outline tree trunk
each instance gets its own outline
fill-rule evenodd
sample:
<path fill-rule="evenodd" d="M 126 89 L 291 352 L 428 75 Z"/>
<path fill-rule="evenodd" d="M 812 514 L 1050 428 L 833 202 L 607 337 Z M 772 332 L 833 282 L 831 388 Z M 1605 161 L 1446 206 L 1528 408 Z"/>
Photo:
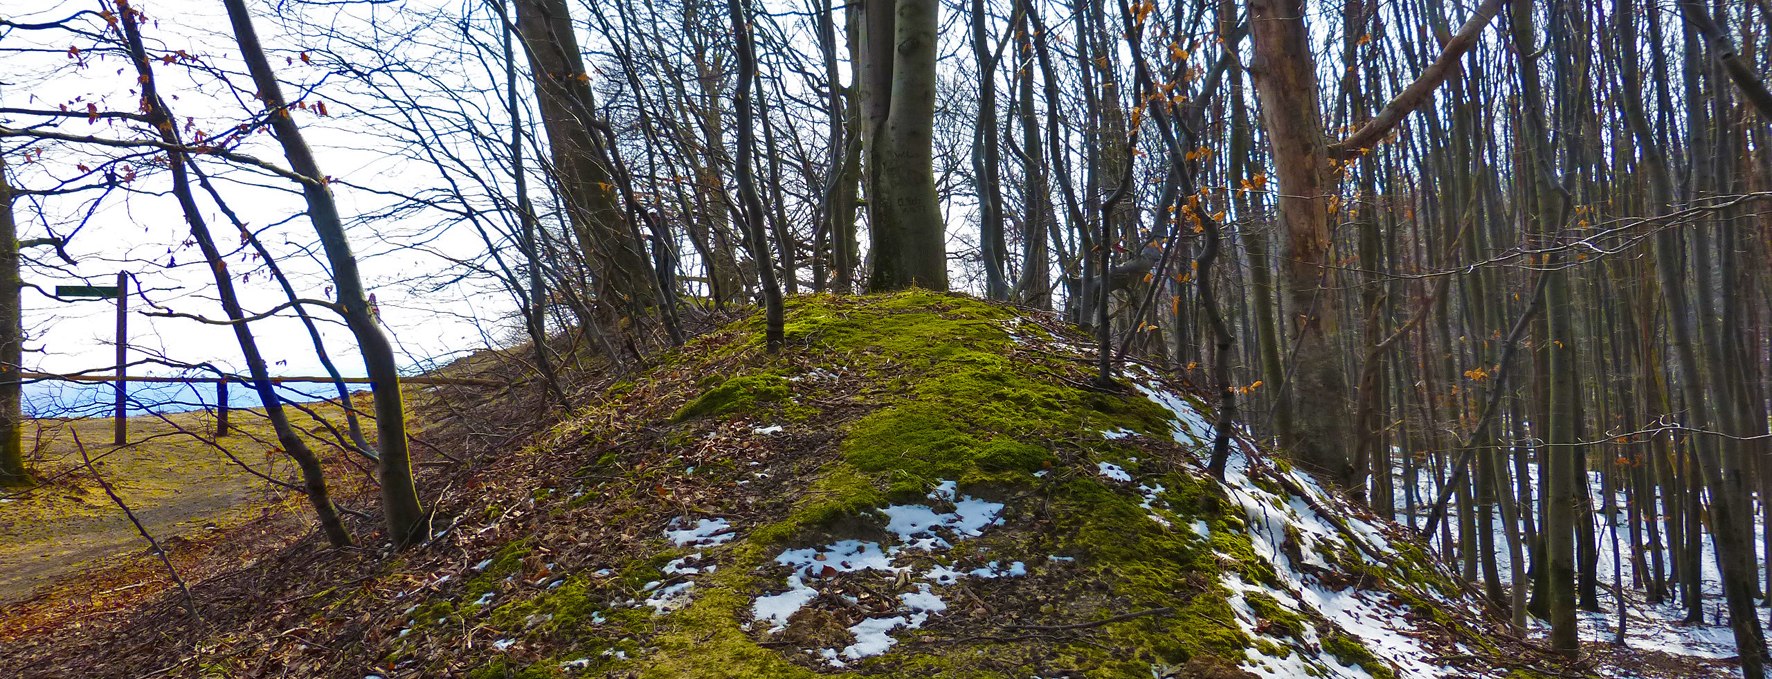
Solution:
<path fill-rule="evenodd" d="M 1330 267 L 1329 198 L 1334 189 L 1329 170 L 1316 73 L 1309 32 L 1303 19 L 1303 0 L 1250 0 L 1249 7 L 1254 59 L 1250 69 L 1259 98 L 1278 183 L 1280 225 L 1285 238 L 1280 279 L 1292 313 L 1291 342 L 1294 357 L 1289 379 L 1279 387 L 1286 390 L 1292 425 L 1280 433 L 1283 445 L 1300 463 L 1336 485 L 1350 486 L 1358 479 L 1348 448 L 1354 437 L 1348 414 L 1349 388 L 1345 365 L 1333 345 L 1340 302 Z"/>
<path fill-rule="evenodd" d="M 427 539 L 425 511 L 421 507 L 412 471 L 398 365 L 391 344 L 370 309 L 342 219 L 327 182 L 292 117 L 278 81 L 266 57 L 243 0 L 224 0 L 236 39 L 276 137 L 293 171 L 304 179 L 301 183 L 309 218 L 317 232 L 332 275 L 338 305 L 359 346 L 372 387 L 376 414 L 379 478 L 384 519 L 390 540 L 399 548 Z"/>
<path fill-rule="evenodd" d="M 7 178 L 4 158 L 0 156 L 0 487 L 33 485 L 36 481 L 25 465 L 22 438 L 23 413 L 22 392 L 22 347 L 23 343 L 20 259 L 18 235 L 13 210 L 13 191 Z"/>
<path fill-rule="evenodd" d="M 330 544 L 336 547 L 349 545 L 351 540 L 331 499 L 319 460 L 289 421 L 281 397 L 277 393 L 233 285 L 232 276 L 195 199 L 188 167 L 190 159 L 184 151 L 168 150 L 167 157 L 173 183 L 172 188 L 195 241 L 203 254 L 216 284 L 217 293 L 253 380 L 253 385 L 282 449 L 295 461 L 303 476 L 304 490 Z M 142 101 L 151 125 L 159 132 L 162 141 L 173 147 L 182 146 L 174 116 L 159 95 L 149 56 L 144 47 L 139 29 L 137 10 L 120 3 L 121 22 L 128 50 L 142 88 Z"/>
<path fill-rule="evenodd" d="M 936 90 L 937 22 L 940 4 L 935 0 L 885 0 L 864 4 L 860 45 L 863 135 L 871 243 L 872 269 L 868 283 L 869 291 L 889 291 L 914 287 L 945 291 L 948 287 L 944 226 L 933 174 L 933 126 Z"/>
<path fill-rule="evenodd" d="M 738 128 L 735 175 L 739 186 L 743 219 L 748 241 L 761 283 L 766 313 L 766 345 L 769 353 L 778 353 L 784 340 L 782 290 L 777 281 L 765 227 L 765 215 L 757 187 L 751 160 L 755 150 L 755 119 L 752 103 L 752 87 L 756 74 L 756 60 L 751 30 L 751 12 L 745 0 L 727 0 L 737 51 L 737 81 L 734 97 Z"/>
<path fill-rule="evenodd" d="M 566 0 L 514 0 L 518 29 L 523 38 L 533 74 L 541 121 L 548 137 L 552 164 L 563 197 L 563 207 L 595 276 L 597 303 L 607 312 L 651 307 L 655 299 L 654 284 L 643 248 L 623 215 L 609 156 L 594 130 L 595 105 Z"/>

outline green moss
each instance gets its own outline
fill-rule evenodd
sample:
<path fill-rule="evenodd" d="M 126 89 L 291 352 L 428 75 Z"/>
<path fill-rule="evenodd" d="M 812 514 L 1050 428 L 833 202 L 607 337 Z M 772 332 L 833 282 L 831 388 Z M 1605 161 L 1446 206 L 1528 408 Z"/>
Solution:
<path fill-rule="evenodd" d="M 1262 624 L 1271 632 L 1278 636 L 1285 636 L 1302 641 L 1307 622 L 1300 614 L 1284 607 L 1272 596 L 1262 592 L 1249 592 L 1244 594 L 1245 600 Z"/>
<path fill-rule="evenodd" d="M 723 415 L 736 412 L 748 412 L 761 403 L 787 400 L 791 393 L 788 381 L 783 376 L 772 374 L 754 374 L 733 377 L 707 390 L 678 410 L 673 419 L 678 422 L 694 418 Z"/>
<path fill-rule="evenodd" d="M 551 667 L 544 663 L 538 663 L 526 667 L 502 658 L 467 673 L 466 679 L 555 679 L 565 675 L 555 666 Z"/>
<path fill-rule="evenodd" d="M 962 492 L 1008 503 L 1002 539 L 990 534 L 967 543 L 969 553 L 1029 560 L 1030 580 L 995 582 L 985 587 L 1039 586 L 1038 596 L 1015 598 L 1030 610 L 1002 612 L 1057 623 L 1102 621 L 1131 612 L 1140 614 L 1060 638 L 994 643 L 953 642 L 938 625 L 898 637 L 906 643 L 850 669 L 892 676 L 984 677 L 1017 665 L 1086 668 L 1089 677 L 1149 677 L 1153 667 L 1213 668 L 1211 676 L 1235 676 L 1249 649 L 1278 658 L 1302 650 L 1306 630 L 1323 623 L 1256 592 L 1244 595 L 1269 634 L 1254 639 L 1239 626 L 1224 579 L 1234 573 L 1246 582 L 1278 586 L 1274 568 L 1256 554 L 1242 512 L 1217 482 L 1147 446 L 1170 438 L 1170 413 L 1136 393 L 1087 389 L 1087 368 L 1016 340 L 1049 336 L 1008 309 L 955 295 L 913 291 L 869 297 L 798 296 L 787 301 L 786 350 L 777 358 L 763 354 L 760 314 L 704 337 L 664 359 L 672 375 L 704 375 L 691 386 L 677 376 L 674 388 L 700 391 L 675 413 L 676 422 L 736 414 L 790 419 L 820 412 L 806 404 L 844 403 L 833 411 L 851 419 L 820 426 L 841 429 L 814 471 L 797 481 L 787 507 L 775 504 L 735 542 L 711 552 L 720 569 L 698 576 L 688 607 L 656 618 L 647 607 L 610 609 L 609 601 L 631 597 L 678 551 L 662 549 L 624 565 L 610 580 L 575 576 L 527 601 L 505 603 L 484 620 L 495 628 L 571 640 L 573 650 L 556 660 L 589 657 L 631 636 L 633 660 L 623 669 L 647 677 L 813 677 L 797 647 L 775 648 L 746 630 L 752 598 L 781 584 L 762 577 L 780 549 L 879 530 L 876 510 L 891 501 L 919 501 L 939 480 L 957 481 Z M 1092 469 L 1096 460 L 1112 460 L 1137 473 L 1141 482 L 1164 485 L 1160 504 L 1146 509 L 1134 487 L 1102 480 Z M 1322 640 L 1324 651 L 1382 678 L 1393 674 L 1355 639 L 1333 633 Z M 706 426 L 689 421 L 654 439 L 667 448 L 688 445 Z M 816 368 L 844 376 L 835 394 L 824 391 L 828 382 L 788 378 Z M 1074 556 L 1061 577 L 1041 579 L 1046 554 Z M 1102 440 L 1100 432 L 1119 427 L 1137 432 L 1151 440 Z M 617 461 L 611 451 L 587 475 L 610 476 Z M 703 459 L 695 477 L 726 469 Z M 616 524 L 638 519 L 639 508 L 612 517 Z M 1438 587 L 1431 567 L 1417 584 Z M 621 477 L 645 488 L 644 472 Z M 1205 538 L 1190 528 L 1194 520 L 1207 523 Z M 672 473 L 656 464 L 646 474 Z"/>
<path fill-rule="evenodd" d="M 642 677 L 664 679 L 691 677 L 743 679 L 784 679 L 815 676 L 812 672 L 789 661 L 778 651 L 761 647 L 737 626 L 741 615 L 748 616 L 750 584 L 749 571 L 760 561 L 755 550 L 740 550 L 737 567 L 723 568 L 707 578 L 706 586 L 698 585 L 696 597 L 691 605 L 669 616 L 654 641 L 657 650 L 644 661 Z"/>
<path fill-rule="evenodd" d="M 1394 679 L 1395 674 L 1394 670 L 1378 658 L 1357 639 L 1344 633 L 1337 631 L 1328 634 L 1321 639 L 1321 647 L 1343 664 L 1360 667 L 1376 679 Z"/>
<path fill-rule="evenodd" d="M 845 519 L 857 516 L 886 504 L 887 498 L 875 485 L 873 479 L 846 465 L 836 464 L 822 473 L 802 497 L 793 513 L 786 520 L 755 529 L 750 536 L 750 541 L 758 545 L 771 546 L 782 543 L 807 531 L 833 525 Z"/>

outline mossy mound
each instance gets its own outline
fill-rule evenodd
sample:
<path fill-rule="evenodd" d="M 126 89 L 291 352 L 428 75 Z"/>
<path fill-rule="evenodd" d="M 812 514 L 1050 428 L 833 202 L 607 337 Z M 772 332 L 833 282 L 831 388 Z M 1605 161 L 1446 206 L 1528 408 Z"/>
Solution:
<path fill-rule="evenodd" d="M 787 307 L 786 348 L 774 357 L 762 351 L 761 317 L 743 320 L 691 342 L 560 424 L 552 435 L 506 464 L 577 470 L 536 492 L 536 479 L 456 521 L 462 577 L 422 587 L 393 627 L 365 636 L 364 649 L 393 675 L 697 677 L 805 677 L 847 673 L 921 677 L 1086 677 L 1413 676 L 1432 663 L 1428 652 L 1477 639 L 1485 622 L 1447 576 L 1381 525 L 1358 520 L 1305 476 L 1268 466 L 1242 441 L 1225 484 L 1203 474 L 1204 405 L 1145 368 L 1131 368 L 1121 389 L 1092 387 L 1084 338 L 1052 319 L 956 295 L 914 291 L 886 296 L 793 298 Z"/>

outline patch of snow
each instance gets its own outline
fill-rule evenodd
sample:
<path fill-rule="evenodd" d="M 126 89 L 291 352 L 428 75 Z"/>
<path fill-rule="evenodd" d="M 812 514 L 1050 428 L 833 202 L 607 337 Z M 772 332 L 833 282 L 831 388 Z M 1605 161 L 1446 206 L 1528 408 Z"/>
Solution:
<path fill-rule="evenodd" d="M 911 621 L 904 616 L 896 616 L 888 618 L 867 618 L 848 629 L 855 636 L 856 641 L 842 650 L 841 655 L 851 660 L 856 660 L 881 654 L 887 651 L 897 641 L 888 634 L 897 627 L 910 626 Z"/>
<path fill-rule="evenodd" d="M 771 426 L 753 428 L 753 433 L 766 435 L 779 433 L 785 430 L 781 425 L 769 425 Z"/>
<path fill-rule="evenodd" d="M 508 649 L 516 643 L 514 639 L 500 639 L 492 642 L 492 648 L 497 651 L 503 651 Z"/>
<path fill-rule="evenodd" d="M 817 591 L 805 585 L 800 576 L 796 574 L 789 577 L 788 582 L 789 589 L 782 593 L 760 597 L 753 603 L 752 611 L 754 619 L 758 621 L 767 621 L 772 624 L 771 633 L 785 629 L 788 621 L 795 612 L 817 597 Z"/>
<path fill-rule="evenodd" d="M 900 593 L 899 598 L 906 608 L 914 612 L 935 613 L 944 612 L 947 608 L 946 603 L 937 595 L 931 592 L 931 587 L 927 584 L 918 583 L 916 592 Z"/>
<path fill-rule="evenodd" d="M 472 570 L 477 571 L 475 572 L 483 571 L 490 566 L 493 561 L 490 557 L 473 566 Z"/>
<path fill-rule="evenodd" d="M 1160 484 L 1153 485 L 1140 484 L 1139 488 L 1143 497 L 1143 501 L 1140 506 L 1145 509 L 1152 509 L 1153 503 L 1157 501 L 1158 495 L 1167 490 L 1164 486 Z"/>
<path fill-rule="evenodd" d="M 902 569 L 894 567 L 891 560 L 878 543 L 855 540 L 844 540 L 833 544 L 824 550 L 809 548 L 786 550 L 775 559 L 777 563 L 794 568 L 797 574 L 814 577 L 825 576 L 827 568 L 833 573 L 851 572 L 869 569 L 894 572 Z"/>
<path fill-rule="evenodd" d="M 478 606 L 483 606 L 490 602 L 495 596 L 494 592 L 489 591 L 483 594 L 472 604 Z"/>
<path fill-rule="evenodd" d="M 573 660 L 567 661 L 561 663 L 560 668 L 567 671 L 579 669 L 587 669 L 590 665 L 592 661 L 588 658 L 581 658 Z"/>
<path fill-rule="evenodd" d="M 928 496 L 930 499 L 945 500 L 951 501 L 956 498 L 957 490 L 957 481 L 943 480 L 938 483 L 936 487 Z"/>
<path fill-rule="evenodd" d="M 1003 504 L 957 494 L 955 483 L 944 480 L 930 495 L 931 499 L 952 501 L 955 508 L 953 512 L 939 512 L 926 505 L 891 505 L 879 510 L 889 518 L 886 530 L 897 535 L 902 542 L 910 544 L 912 548 L 928 551 L 950 547 L 949 543 L 936 534 L 936 529 L 945 529 L 960 537 L 978 536 L 987 526 L 1000 524 L 999 516 L 1003 508 Z"/>
<path fill-rule="evenodd" d="M 667 528 L 664 535 L 677 546 L 714 546 L 723 544 L 734 537 L 729 522 L 723 518 L 699 519 L 693 528 L 672 530 Z M 674 518 L 670 526 L 681 525 L 681 518 Z"/>
<path fill-rule="evenodd" d="M 995 579 L 999 577 L 1019 577 L 1027 575 L 1027 571 L 1024 563 L 1019 561 L 1013 562 L 1006 568 L 1000 568 L 997 561 L 991 561 L 981 567 L 970 571 L 968 575 L 982 579 Z"/>
<path fill-rule="evenodd" d="M 643 603 L 654 609 L 655 614 L 661 614 L 679 609 L 687 605 L 690 599 L 689 593 L 695 583 L 686 581 L 659 589 Z"/>
<path fill-rule="evenodd" d="M 834 667 L 841 668 L 846 666 L 846 663 L 840 660 L 838 653 L 835 649 L 830 648 L 826 648 L 819 651 L 819 655 L 827 662 Z"/>
<path fill-rule="evenodd" d="M 699 561 L 702 557 L 701 551 L 694 554 L 676 559 L 667 563 L 661 570 L 664 574 L 671 575 L 691 575 L 698 574 L 703 570 L 700 567 L 685 565 L 692 561 Z"/>
<path fill-rule="evenodd" d="M 932 580 L 937 584 L 946 586 L 954 584 L 966 574 L 944 565 L 939 564 L 934 566 L 924 575 L 924 579 Z"/>
<path fill-rule="evenodd" d="M 1124 469 L 1112 463 L 1106 462 L 1100 462 L 1098 465 L 1099 474 L 1103 477 L 1113 481 L 1122 482 L 1130 482 L 1133 478 Z"/>
<path fill-rule="evenodd" d="M 1212 442 L 1216 434 L 1216 430 L 1196 408 L 1180 396 L 1170 391 L 1157 389 L 1140 382 L 1135 382 L 1135 388 L 1149 399 L 1168 410 L 1175 418 L 1172 424 L 1173 431 L 1172 436 L 1176 442 L 1185 445 L 1203 446 Z"/>
<path fill-rule="evenodd" d="M 1103 439 L 1114 440 L 1123 439 L 1131 436 L 1135 436 L 1137 432 L 1123 428 L 1118 428 L 1111 430 L 1102 432 Z"/>

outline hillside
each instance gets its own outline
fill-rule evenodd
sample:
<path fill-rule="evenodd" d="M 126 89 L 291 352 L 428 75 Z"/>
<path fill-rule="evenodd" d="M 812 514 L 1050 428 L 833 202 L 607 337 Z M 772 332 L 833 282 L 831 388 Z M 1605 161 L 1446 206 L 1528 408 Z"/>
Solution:
<path fill-rule="evenodd" d="M 1211 420 L 1190 390 L 1134 365 L 1119 392 L 1091 389 L 1081 337 L 1051 320 L 957 296 L 909 292 L 873 298 L 799 297 L 789 302 L 786 350 L 777 358 L 762 352 L 759 318 L 740 321 L 705 335 L 601 392 L 570 416 L 485 445 L 479 464 L 426 478 L 437 513 L 432 540 L 403 554 L 361 548 L 328 552 L 311 539 L 196 586 L 205 620 L 195 624 L 171 594 L 113 623 L 64 630 L 55 640 L 0 649 L 0 672 L 9 676 L 620 677 L 795 677 L 853 673 L 887 676 L 1200 677 L 1537 676 L 1539 661 L 1397 527 L 1364 518 L 1304 476 L 1240 440 L 1224 485 L 1203 473 Z"/>

